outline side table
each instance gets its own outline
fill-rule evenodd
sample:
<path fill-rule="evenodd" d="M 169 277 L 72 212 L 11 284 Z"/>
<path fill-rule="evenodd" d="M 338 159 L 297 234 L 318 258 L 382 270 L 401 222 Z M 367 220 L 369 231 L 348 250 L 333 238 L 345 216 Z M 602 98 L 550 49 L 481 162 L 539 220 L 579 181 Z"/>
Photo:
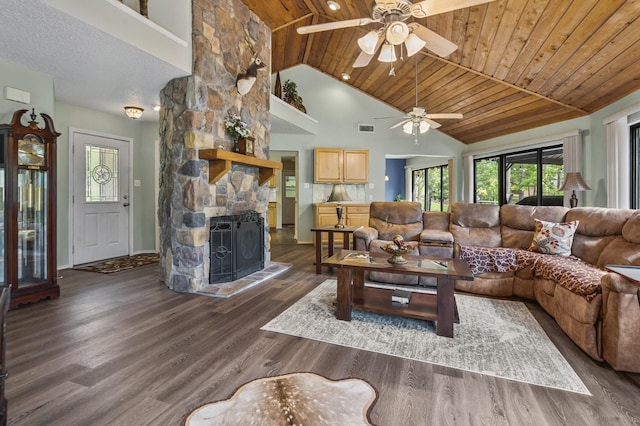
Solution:
<path fill-rule="evenodd" d="M 348 250 L 350 247 L 350 242 L 353 238 L 353 246 L 355 249 L 355 238 L 353 235 L 354 231 L 360 227 L 346 226 L 343 228 L 336 228 L 332 225 L 327 226 L 315 227 L 311 228 L 311 231 L 315 233 L 315 246 L 316 254 L 315 258 L 316 274 L 320 274 L 323 258 L 333 256 L 334 252 L 334 234 L 338 233 L 343 234 L 343 248 Z M 323 257 L 322 237 L 322 232 L 326 232 L 328 236 L 328 255 Z"/>

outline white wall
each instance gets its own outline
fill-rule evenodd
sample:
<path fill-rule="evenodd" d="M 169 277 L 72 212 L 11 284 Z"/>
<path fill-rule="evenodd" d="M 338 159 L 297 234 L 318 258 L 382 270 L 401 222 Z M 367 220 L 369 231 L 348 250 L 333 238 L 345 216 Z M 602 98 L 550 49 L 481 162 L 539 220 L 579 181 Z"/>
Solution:
<path fill-rule="evenodd" d="M 29 70 L 15 64 L 0 60 L 0 123 L 10 123 L 13 113 L 17 110 L 35 108 L 39 118 L 41 113 L 45 113 L 53 117 L 54 113 L 54 94 L 53 81 L 52 77 L 38 72 Z M 5 99 L 5 93 L 6 87 L 17 89 L 29 93 L 30 103 L 26 104 Z M 42 126 L 41 117 L 38 121 Z"/>
<path fill-rule="evenodd" d="M 365 185 L 366 201 L 380 201 L 385 199 L 385 154 L 408 155 L 431 155 L 449 158 L 460 158 L 464 145 L 458 141 L 438 131 L 431 130 L 420 136 L 418 146 L 414 144 L 413 137 L 404 133 L 398 128 L 391 130 L 387 128 L 400 120 L 374 120 L 375 117 L 403 116 L 404 112 L 392 108 L 342 82 L 305 65 L 299 65 L 280 73 L 282 83 L 289 79 L 295 82 L 308 114 L 319 122 L 319 131 L 317 135 L 270 134 L 270 150 L 298 151 L 299 208 L 299 242 L 308 243 L 312 241 L 310 229 L 313 225 L 313 147 L 336 147 L 360 149 L 369 149 L 369 185 Z M 358 133 L 358 124 L 375 124 L 375 133 Z M 459 166 L 460 180 L 462 171 Z M 411 86 L 406 90 L 414 90 Z"/>

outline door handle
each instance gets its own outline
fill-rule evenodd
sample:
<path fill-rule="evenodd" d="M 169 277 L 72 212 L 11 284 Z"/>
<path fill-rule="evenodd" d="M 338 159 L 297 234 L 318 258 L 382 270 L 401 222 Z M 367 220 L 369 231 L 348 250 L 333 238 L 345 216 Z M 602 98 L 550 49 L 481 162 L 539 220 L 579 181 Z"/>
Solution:
<path fill-rule="evenodd" d="M 127 207 L 131 204 L 127 202 L 123 203 L 124 208 L 125 207 Z"/>

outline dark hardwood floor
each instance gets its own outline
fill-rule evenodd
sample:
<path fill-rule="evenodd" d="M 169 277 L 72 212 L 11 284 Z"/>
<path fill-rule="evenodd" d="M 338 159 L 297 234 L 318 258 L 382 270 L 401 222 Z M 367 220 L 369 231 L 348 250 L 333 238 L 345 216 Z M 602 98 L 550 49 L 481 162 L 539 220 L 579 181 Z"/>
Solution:
<path fill-rule="evenodd" d="M 378 425 L 621 425 L 640 424 L 640 393 L 638 376 L 619 373 L 591 360 L 564 335 L 553 320 L 534 303 L 528 306 L 594 396 L 575 394 L 328 344 L 259 330 L 259 328 L 333 274 L 315 275 L 312 245 L 272 244 L 272 259 L 295 264 L 288 272 L 227 300 L 172 292 L 159 282 L 157 264 L 109 275 L 69 270 L 62 271 L 61 297 L 9 312 L 7 353 L 9 377 L 6 392 L 9 403 L 9 425 L 179 425 L 190 411 L 205 403 L 227 398 L 241 385 L 256 378 L 300 371 L 312 371 L 332 379 L 355 377 L 366 380 L 377 389 L 378 397 L 371 412 L 371 420 Z"/>

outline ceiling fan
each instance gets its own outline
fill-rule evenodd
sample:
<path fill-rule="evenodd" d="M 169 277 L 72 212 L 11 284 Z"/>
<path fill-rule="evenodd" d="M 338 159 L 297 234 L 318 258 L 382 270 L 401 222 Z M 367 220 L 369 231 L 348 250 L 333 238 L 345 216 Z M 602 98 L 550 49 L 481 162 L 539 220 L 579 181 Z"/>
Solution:
<path fill-rule="evenodd" d="M 420 24 L 415 22 L 405 23 L 409 18 L 422 18 L 493 1 L 495 0 L 426 0 L 415 3 L 410 0 L 374 0 L 372 7 L 371 18 L 361 18 L 299 27 L 296 31 L 300 34 L 306 34 L 336 29 L 367 25 L 373 23 L 380 23 L 384 26 L 369 32 L 358 40 L 358 44 L 362 51 L 353 64 L 353 68 L 365 67 L 380 48 L 379 62 L 393 62 L 397 60 L 395 46 L 400 45 L 401 60 L 403 56 L 402 44 L 404 44 L 407 56 L 411 57 L 424 47 L 442 57 L 448 56 L 457 49 L 457 45 Z"/>
<path fill-rule="evenodd" d="M 436 129 L 442 126 L 433 119 L 462 119 L 464 114 L 458 113 L 446 113 L 428 114 L 425 108 L 418 107 L 418 77 L 417 56 L 415 59 L 415 105 L 407 115 L 400 117 L 382 117 L 378 119 L 399 118 L 403 120 L 393 125 L 388 129 L 393 129 L 402 126 L 403 132 L 408 134 L 412 134 L 414 138 L 414 143 L 418 145 L 418 135 L 426 132 L 431 128 Z"/>

